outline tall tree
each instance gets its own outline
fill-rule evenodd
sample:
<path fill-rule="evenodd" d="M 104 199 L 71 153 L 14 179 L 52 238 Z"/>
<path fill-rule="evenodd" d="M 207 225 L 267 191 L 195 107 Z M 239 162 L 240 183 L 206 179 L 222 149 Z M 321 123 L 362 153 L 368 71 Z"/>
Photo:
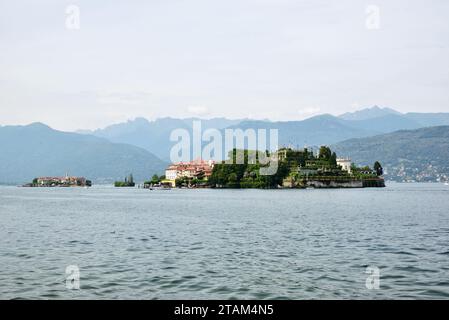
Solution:
<path fill-rule="evenodd" d="M 330 160 L 330 164 L 333 166 L 337 166 L 337 156 L 335 152 L 334 151 L 331 155 Z"/>
<path fill-rule="evenodd" d="M 319 158 L 322 159 L 329 160 L 331 158 L 332 154 L 332 152 L 330 148 L 326 146 L 321 146 L 319 150 Z"/>
<path fill-rule="evenodd" d="M 155 173 L 152 177 L 151 183 L 154 184 L 158 184 L 160 180 L 159 179 L 158 175 L 156 174 Z"/>
<path fill-rule="evenodd" d="M 383 169 L 379 161 L 376 161 L 374 164 L 374 169 L 376 172 L 377 176 L 379 176 L 383 175 Z"/>

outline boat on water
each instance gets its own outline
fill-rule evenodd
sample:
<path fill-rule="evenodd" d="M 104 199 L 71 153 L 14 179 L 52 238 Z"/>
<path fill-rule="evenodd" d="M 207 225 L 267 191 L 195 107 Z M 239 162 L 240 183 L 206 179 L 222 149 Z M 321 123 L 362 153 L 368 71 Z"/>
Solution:
<path fill-rule="evenodd" d="M 171 187 L 163 186 L 154 186 L 149 188 L 151 189 L 149 190 L 171 190 Z"/>
<path fill-rule="evenodd" d="M 147 184 L 142 188 L 150 190 L 171 190 L 171 187 L 167 185 L 151 185 Z"/>
<path fill-rule="evenodd" d="M 449 186 L 449 182 L 447 182 L 443 184 L 446 186 Z"/>

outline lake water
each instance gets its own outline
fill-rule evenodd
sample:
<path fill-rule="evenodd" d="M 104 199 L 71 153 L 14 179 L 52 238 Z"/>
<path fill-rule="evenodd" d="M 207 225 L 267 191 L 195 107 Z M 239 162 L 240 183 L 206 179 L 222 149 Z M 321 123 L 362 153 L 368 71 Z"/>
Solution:
<path fill-rule="evenodd" d="M 79 299 L 132 299 L 277 299 L 416 298 L 449 299 L 449 187 L 441 184 L 389 184 L 383 189 L 293 190 L 171 190 L 116 189 L 98 186 L 89 189 L 77 188 L 32 188 L 0 187 L 0 298 Z M 70 265 L 78 266 L 80 290 L 71 290 L 66 287 L 66 268 Z M 380 272 L 379 288 L 366 286 L 367 266 L 377 267 Z"/>

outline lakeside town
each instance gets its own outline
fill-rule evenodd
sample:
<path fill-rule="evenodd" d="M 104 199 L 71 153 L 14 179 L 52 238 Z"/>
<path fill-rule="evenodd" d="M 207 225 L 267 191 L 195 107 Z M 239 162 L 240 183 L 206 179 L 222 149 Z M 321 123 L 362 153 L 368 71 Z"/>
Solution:
<path fill-rule="evenodd" d="M 282 148 L 273 153 L 265 152 L 233 149 L 229 154 L 229 160 L 218 162 L 211 160 L 197 159 L 192 161 L 175 163 L 169 165 L 162 176 L 155 175 L 149 180 L 137 185 L 140 188 L 152 189 L 157 188 L 253 188 L 266 189 L 289 188 L 350 188 L 385 187 L 383 176 L 383 169 L 380 163 L 375 161 L 372 168 L 368 166 L 358 167 L 348 158 L 339 158 L 328 146 L 323 146 L 315 153 L 307 148 L 300 149 Z M 43 177 L 35 178 L 32 183 L 27 183 L 24 187 L 90 187 L 93 183 L 84 177 L 71 177 L 67 174 L 63 177 Z M 122 181 L 114 182 L 114 187 L 136 187 L 136 186 L 132 173 Z M 262 158 L 276 162 L 276 168 L 270 175 L 261 172 L 269 166 Z"/>

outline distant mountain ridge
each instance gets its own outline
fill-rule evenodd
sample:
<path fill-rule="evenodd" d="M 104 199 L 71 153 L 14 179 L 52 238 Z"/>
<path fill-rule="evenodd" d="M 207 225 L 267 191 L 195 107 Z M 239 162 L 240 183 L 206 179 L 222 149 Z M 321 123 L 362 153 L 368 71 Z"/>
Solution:
<path fill-rule="evenodd" d="M 407 130 L 420 128 L 425 126 L 414 120 L 409 118 L 406 115 L 390 114 L 379 117 L 361 120 L 349 120 L 345 121 L 345 124 L 357 128 L 362 128 L 369 131 L 377 133 L 384 133 L 393 132 L 399 130 Z"/>
<path fill-rule="evenodd" d="M 366 137 L 405 129 L 409 130 L 436 125 L 449 125 L 449 113 L 424 114 L 414 113 L 402 114 L 390 108 L 375 107 L 364 109 L 354 113 L 348 113 L 338 117 L 328 114 L 319 115 L 300 121 L 275 121 L 243 119 L 239 120 L 230 120 L 223 118 L 219 118 L 207 120 L 201 120 L 203 129 L 212 128 L 222 130 L 226 128 L 235 129 L 279 129 L 279 144 L 283 146 L 302 147 L 306 145 L 310 146 L 329 145 L 348 139 Z M 191 132 L 192 120 L 200 120 L 196 118 L 183 119 L 165 118 L 149 121 L 143 118 L 138 118 L 134 120 L 109 126 L 103 129 L 95 130 L 90 133 L 96 136 L 102 137 L 114 142 L 131 144 L 146 149 L 165 161 L 169 161 L 170 148 L 176 143 L 169 140 L 170 134 L 174 129 L 185 129 Z"/>
<path fill-rule="evenodd" d="M 343 120 L 329 114 L 325 114 L 300 121 L 285 121 L 271 122 L 251 120 L 241 122 L 237 125 L 230 127 L 231 129 L 235 129 L 239 128 L 243 130 L 250 129 L 278 129 L 279 135 L 279 145 L 284 146 L 299 147 L 329 144 L 355 137 L 362 137 L 374 135 L 377 131 L 367 130 L 362 127 L 358 127 L 354 125 L 349 125 Z"/>
<path fill-rule="evenodd" d="M 41 123 L 36 123 L 26 126 L 0 126 L 0 144 L 2 148 L 0 155 L 0 183 L 22 183 L 41 175 L 62 175 L 67 172 L 72 175 L 81 175 L 98 182 L 110 182 L 132 173 L 137 181 L 147 180 L 153 173 L 162 174 L 169 161 L 170 150 L 176 142 L 170 141 L 170 133 L 176 129 L 187 129 L 191 134 L 192 122 L 198 118 L 181 119 L 165 118 L 149 121 L 143 118 L 138 118 L 130 121 L 109 126 L 103 129 L 73 133 L 56 131 Z M 282 121 L 252 120 L 247 119 L 235 120 L 220 118 L 201 120 L 203 131 L 209 128 L 215 128 L 223 131 L 227 129 L 278 129 L 279 136 L 278 147 L 287 146 L 298 148 L 306 146 L 335 145 L 346 155 L 351 156 L 361 164 L 370 159 L 386 160 L 387 168 L 391 167 L 392 176 L 398 176 L 396 160 L 390 157 L 391 152 L 405 152 L 406 148 L 413 150 L 413 142 L 408 140 L 403 144 L 394 144 L 395 150 L 382 149 L 371 143 L 377 139 L 389 139 L 390 132 L 395 138 L 396 131 L 404 129 L 413 132 L 417 129 L 436 126 L 449 126 L 449 113 L 410 113 L 402 114 L 386 110 L 386 114 L 379 116 L 378 112 L 369 112 L 362 116 L 363 120 L 347 120 L 329 114 L 319 115 L 300 121 Z M 440 149 L 436 154 L 440 162 L 449 161 Z M 435 148 L 434 143 L 443 143 L 437 139 L 426 140 L 430 149 Z M 424 173 L 424 168 L 418 166 L 418 160 L 411 158 L 416 170 Z M 364 146 L 365 141 L 374 152 L 365 157 L 361 156 L 368 151 Z M 444 172 L 443 164 L 439 162 L 438 167 Z M 360 145 L 354 141 L 363 141 Z M 422 158 L 429 163 L 430 159 Z M 419 141 L 418 136 L 413 137 Z"/>
<path fill-rule="evenodd" d="M 102 129 L 88 132 L 84 131 L 81 133 L 89 133 L 96 136 L 108 139 L 113 142 L 124 143 L 134 145 L 146 149 L 165 161 L 169 161 L 170 150 L 173 144 L 169 139 L 171 132 L 176 129 L 185 129 L 191 131 L 193 121 L 201 119 L 195 118 L 179 119 L 166 117 L 158 119 L 153 121 L 149 121 L 144 118 L 138 118 L 122 123 L 115 124 Z M 242 120 L 231 120 L 223 118 L 214 118 L 207 120 L 201 120 L 203 130 L 210 128 L 215 128 L 222 129 L 226 127 L 234 125 Z"/>
<path fill-rule="evenodd" d="M 375 106 L 370 108 L 367 108 L 350 113 L 346 113 L 339 116 L 340 119 L 352 121 L 357 124 L 357 126 L 371 122 L 377 123 L 382 122 L 388 122 L 388 124 L 383 124 L 383 132 L 391 132 L 404 129 L 420 128 L 425 127 L 449 125 L 449 113 L 419 113 L 415 112 L 405 113 L 401 113 L 393 109 L 385 107 L 385 108 Z"/>
<path fill-rule="evenodd" d="M 0 144 L 2 148 L 0 155 L 0 183 L 20 183 L 29 182 L 36 176 L 61 176 L 67 173 L 76 176 L 83 176 L 94 181 L 94 183 L 103 182 L 108 183 L 132 173 L 137 181 L 143 181 L 151 177 L 153 173 L 162 174 L 166 164 L 148 151 L 131 145 L 113 143 L 103 138 L 87 135 L 57 131 L 41 123 L 35 123 L 25 126 L 6 126 L 0 127 Z"/>
<path fill-rule="evenodd" d="M 373 106 L 373 107 L 360 110 L 353 112 L 344 113 L 338 117 L 344 120 L 364 120 L 376 118 L 385 116 L 390 115 L 401 115 L 401 113 L 393 109 L 387 107 L 383 108 L 381 108 L 377 106 Z"/>
<path fill-rule="evenodd" d="M 359 165 L 372 165 L 375 160 L 379 160 L 384 167 L 387 179 L 399 181 L 431 181 L 435 182 L 440 181 L 449 181 L 449 126 L 436 126 L 423 128 L 412 130 L 402 130 L 391 133 L 379 135 L 371 137 L 352 139 L 335 144 L 332 149 L 336 151 L 338 155 L 351 158 L 353 162 Z"/>

